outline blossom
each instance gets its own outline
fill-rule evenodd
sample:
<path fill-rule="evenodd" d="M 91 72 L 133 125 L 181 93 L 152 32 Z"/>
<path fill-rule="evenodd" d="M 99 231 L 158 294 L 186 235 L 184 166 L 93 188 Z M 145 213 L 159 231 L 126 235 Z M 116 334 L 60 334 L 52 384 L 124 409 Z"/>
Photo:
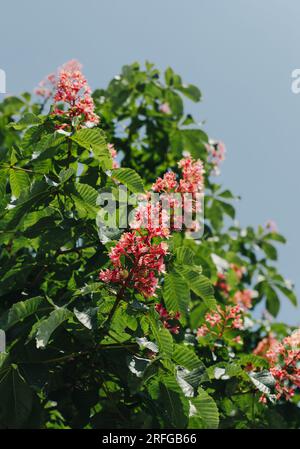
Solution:
<path fill-rule="evenodd" d="M 224 334 L 227 330 L 235 330 L 243 328 L 243 312 L 239 305 L 233 306 L 226 306 L 223 309 L 219 304 L 214 312 L 207 312 L 205 315 L 205 324 L 198 328 L 197 333 L 197 337 L 204 337 L 208 334 L 216 338 L 222 338 Z M 237 342 L 241 342 L 241 339 L 236 337 L 233 341 Z"/>
<path fill-rule="evenodd" d="M 166 101 L 165 103 L 162 103 L 159 107 L 159 111 L 165 114 L 171 114 L 171 110 L 169 105 Z"/>
<path fill-rule="evenodd" d="M 91 94 L 91 90 L 85 77 L 75 64 L 71 64 L 64 67 L 60 70 L 54 98 L 54 103 L 62 103 L 66 107 L 63 109 L 55 108 L 54 111 L 56 114 L 61 115 L 72 120 L 77 117 L 82 118 L 85 125 L 90 126 L 98 124 L 99 118 L 94 111 L 94 103 Z"/>
<path fill-rule="evenodd" d="M 215 287 L 221 291 L 227 297 L 230 291 L 230 287 L 227 282 L 226 280 L 226 276 L 222 273 L 218 272 L 220 273 L 217 273 L 217 278 L 218 278 L 215 284 Z"/>
<path fill-rule="evenodd" d="M 224 143 L 220 141 L 219 142 L 212 140 L 211 139 L 207 145 L 206 143 L 206 149 L 208 153 L 208 161 L 212 164 L 213 168 L 213 172 L 211 172 L 215 175 L 219 175 L 220 173 L 220 164 L 225 160 L 225 156 L 226 150 Z"/>
<path fill-rule="evenodd" d="M 179 167 L 182 171 L 182 178 L 179 183 L 177 191 L 183 193 L 194 193 L 203 191 L 204 183 L 204 170 L 203 163 L 199 160 L 195 160 L 188 156 L 180 160 L 178 164 Z"/>
<path fill-rule="evenodd" d="M 164 308 L 162 304 L 157 303 L 155 306 L 155 309 L 159 315 L 164 327 L 174 334 L 178 334 L 180 330 L 180 328 L 178 324 L 174 324 L 173 322 L 174 320 L 178 321 L 180 318 L 180 313 L 178 312 L 168 312 L 166 308 Z"/>
<path fill-rule="evenodd" d="M 245 267 L 241 267 L 231 262 L 230 267 L 235 273 L 239 281 L 240 280 L 241 280 L 246 271 Z"/>
<path fill-rule="evenodd" d="M 288 400 L 295 394 L 295 390 L 300 387 L 300 370 L 299 366 L 300 356 L 300 329 L 299 329 L 287 337 L 286 337 L 281 341 L 279 341 L 271 334 L 264 338 L 257 346 L 253 352 L 257 355 L 264 357 L 269 362 L 269 369 L 276 382 L 275 387 L 277 400 L 283 397 Z"/>
<path fill-rule="evenodd" d="M 165 271 L 164 257 L 166 256 L 168 248 L 166 242 L 152 243 L 150 235 L 142 235 L 135 231 L 131 231 L 123 234 L 116 246 L 112 248 L 109 254 L 110 259 L 114 268 L 112 269 L 101 270 L 99 277 L 103 282 L 110 282 L 119 284 L 125 288 L 134 288 L 146 297 L 154 296 L 158 283 L 157 275 Z"/>
<path fill-rule="evenodd" d="M 278 232 L 278 228 L 276 222 L 273 220 L 268 220 L 265 226 L 266 230 L 272 233 L 276 233 Z"/>
<path fill-rule="evenodd" d="M 46 99 L 53 97 L 57 88 L 59 73 L 63 70 L 68 72 L 81 71 L 82 69 L 82 64 L 78 61 L 75 58 L 63 64 L 59 69 L 58 67 L 57 72 L 49 73 L 44 79 L 40 81 L 38 85 L 34 90 L 35 94 L 42 97 Z"/>
<path fill-rule="evenodd" d="M 182 171 L 182 177 L 178 183 L 175 173 L 170 171 L 160 178 L 153 184 L 152 191 L 143 196 L 143 201 L 134 212 L 134 217 L 130 224 L 131 231 L 123 234 L 121 238 L 109 252 L 109 258 L 114 268 L 101 270 L 99 277 L 103 282 L 120 284 L 122 289 L 133 288 L 146 297 L 154 296 L 158 285 L 159 275 L 165 271 L 164 257 L 168 254 L 168 245 L 163 241 L 157 242 L 157 239 L 169 238 L 170 230 L 177 230 L 181 224 L 182 217 L 175 216 L 175 208 L 182 203 L 182 194 L 186 192 L 199 193 L 204 191 L 203 168 L 201 161 L 196 161 L 189 157 L 185 157 L 180 161 L 179 166 Z M 156 195 L 162 193 L 162 199 L 168 202 L 169 211 L 165 210 L 159 200 L 153 200 L 152 195 Z M 174 333 L 178 331 L 177 327 L 169 326 L 169 321 L 165 320 L 164 325 Z M 108 147 L 113 159 L 116 155 L 116 151 L 110 143 Z M 197 209 L 197 205 L 192 204 L 192 210 Z M 71 89 L 71 98 L 74 93 Z M 66 93 L 63 91 L 63 100 Z"/>
<path fill-rule="evenodd" d="M 245 289 L 241 291 L 237 291 L 234 295 L 233 300 L 235 303 L 240 305 L 246 309 L 250 309 L 252 306 L 252 299 L 256 296 L 256 292 L 252 290 L 248 289 Z"/>
<path fill-rule="evenodd" d="M 165 173 L 163 177 L 164 178 L 158 178 L 152 187 L 152 190 L 156 192 L 163 192 L 161 191 L 169 192 L 178 187 L 178 184 L 176 180 L 176 175 L 174 172 L 170 171 L 166 173 Z"/>
<path fill-rule="evenodd" d="M 113 168 L 118 168 L 119 166 L 119 164 L 116 159 L 117 155 L 117 153 L 116 149 L 115 149 L 113 144 L 109 143 L 107 146 L 111 156 L 113 160 Z"/>
<path fill-rule="evenodd" d="M 52 97 L 55 91 L 56 85 L 56 74 L 54 73 L 49 73 L 51 74 L 47 75 L 44 79 L 39 82 L 38 86 L 34 89 L 34 93 L 39 96 L 45 99 L 46 100 L 51 97 Z"/>

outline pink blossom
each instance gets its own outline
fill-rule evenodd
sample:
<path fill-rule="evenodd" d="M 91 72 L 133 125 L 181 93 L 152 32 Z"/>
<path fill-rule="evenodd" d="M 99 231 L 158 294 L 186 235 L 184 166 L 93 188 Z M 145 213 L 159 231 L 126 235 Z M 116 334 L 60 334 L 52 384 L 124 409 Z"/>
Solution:
<path fill-rule="evenodd" d="M 271 232 L 272 233 L 276 233 L 278 232 L 278 228 L 276 222 L 273 220 L 268 220 L 268 221 L 265 226 L 267 231 Z"/>
<path fill-rule="evenodd" d="M 246 309 L 250 309 L 252 306 L 252 300 L 255 296 L 255 292 L 252 290 L 248 289 L 244 289 L 244 290 L 236 292 L 233 298 L 234 302 L 242 306 Z"/>
<path fill-rule="evenodd" d="M 166 101 L 165 103 L 162 103 L 159 107 L 160 112 L 164 113 L 165 114 L 171 114 L 171 110 L 169 105 Z"/>
<path fill-rule="evenodd" d="M 109 256 L 114 268 L 101 271 L 99 276 L 102 281 L 117 283 L 127 288 L 134 288 L 146 297 L 154 296 L 158 283 L 157 275 L 165 271 L 164 258 L 167 253 L 167 247 L 166 243 L 162 242 L 154 244 L 151 240 L 151 236 L 147 235 L 141 235 L 136 231 L 132 231 L 123 234 L 116 246 L 111 249 Z"/>
<path fill-rule="evenodd" d="M 108 149 L 110 153 L 113 160 L 113 168 L 119 168 L 119 164 L 116 159 L 117 155 L 117 151 L 115 150 L 114 145 L 109 143 L 108 145 Z"/>
<path fill-rule="evenodd" d="M 213 169 L 212 173 L 215 175 L 219 175 L 220 171 L 220 165 L 225 159 L 226 148 L 223 142 L 219 142 L 211 140 L 210 140 L 208 144 L 206 144 L 206 148 L 208 153 L 208 161 L 212 164 L 213 168 Z"/>
<path fill-rule="evenodd" d="M 61 115 L 69 119 L 72 119 L 76 117 L 83 117 L 83 123 L 87 125 L 95 125 L 99 123 L 99 118 L 94 111 L 94 103 L 91 94 L 91 90 L 87 83 L 87 81 L 83 74 L 78 70 L 73 70 L 73 65 L 71 65 L 72 70 L 66 71 L 68 70 L 62 69 L 59 73 L 54 102 L 57 103 L 62 103 L 66 106 L 64 110 L 56 108 L 54 110 L 56 114 Z"/>

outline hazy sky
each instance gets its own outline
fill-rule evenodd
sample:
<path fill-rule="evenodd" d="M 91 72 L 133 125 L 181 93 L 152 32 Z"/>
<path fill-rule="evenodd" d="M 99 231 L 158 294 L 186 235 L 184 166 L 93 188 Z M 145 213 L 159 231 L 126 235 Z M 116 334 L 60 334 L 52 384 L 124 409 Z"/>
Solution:
<path fill-rule="evenodd" d="M 84 65 L 84 71 L 92 87 L 104 87 L 126 62 L 151 60 L 163 69 L 170 65 L 187 81 L 198 85 L 203 93 L 202 105 L 187 105 L 198 119 L 206 121 L 205 129 L 211 137 L 223 140 L 227 147 L 227 159 L 223 167 L 222 181 L 243 198 L 238 207 L 238 218 L 243 225 L 264 223 L 271 218 L 277 222 L 279 229 L 288 239 L 288 244 L 280 250 L 280 269 L 286 277 L 295 281 L 300 294 L 300 244 L 298 235 L 300 219 L 299 190 L 300 142 L 300 96 L 291 93 L 291 71 L 300 67 L 300 0 L 154 0 L 150 1 L 140 0 L 54 0 L 48 1 L 28 0 L 1 3 L 0 34 L 0 67 L 6 71 L 8 92 L 15 93 L 32 89 L 43 76 L 67 60 L 77 57 Z M 292 323 L 300 323 L 300 312 L 284 300 L 279 318 Z"/>

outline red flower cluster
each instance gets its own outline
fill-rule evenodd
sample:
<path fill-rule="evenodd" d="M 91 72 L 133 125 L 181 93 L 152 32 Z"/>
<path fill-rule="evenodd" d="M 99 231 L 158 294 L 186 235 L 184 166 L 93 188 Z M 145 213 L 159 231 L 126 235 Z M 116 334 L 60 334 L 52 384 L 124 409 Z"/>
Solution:
<path fill-rule="evenodd" d="M 230 291 L 230 287 L 227 282 L 226 280 L 226 276 L 222 273 L 217 273 L 217 276 L 218 278 L 215 284 L 215 287 L 223 293 L 226 297 L 228 296 Z"/>
<path fill-rule="evenodd" d="M 233 306 L 225 306 L 225 309 L 222 309 L 220 305 L 218 305 L 216 311 L 211 313 L 206 313 L 205 318 L 205 322 L 208 324 L 204 324 L 198 329 L 197 334 L 198 337 L 203 337 L 208 334 L 212 336 L 217 338 L 221 338 L 226 330 L 238 329 L 242 329 L 243 325 L 243 315 L 242 310 L 239 305 Z"/>
<path fill-rule="evenodd" d="M 146 297 L 150 297 L 154 295 L 157 287 L 158 281 L 157 275 L 165 271 L 164 257 L 167 253 L 167 245 L 163 241 L 155 245 L 152 241 L 152 236 L 139 234 L 136 230 L 131 232 L 124 233 L 118 243 L 110 250 L 109 257 L 114 267 L 113 269 L 102 270 L 99 275 L 100 280 L 119 284 L 125 288 L 134 288 Z"/>
<path fill-rule="evenodd" d="M 272 335 L 265 337 L 257 346 L 253 352 L 257 355 L 264 357 L 269 363 L 271 373 L 276 381 L 275 387 L 277 394 L 276 396 L 279 400 L 282 396 L 288 401 L 295 393 L 296 389 L 300 388 L 300 370 L 299 366 L 300 358 L 300 329 L 298 329 L 291 336 L 284 338 L 281 343 Z M 260 399 L 260 402 L 266 403 L 266 396 L 263 394 Z"/>
<path fill-rule="evenodd" d="M 87 81 L 81 71 L 83 66 L 76 60 L 71 60 L 58 69 L 57 73 L 51 73 L 46 78 L 41 81 L 35 91 L 36 94 L 44 98 L 45 102 L 48 98 L 53 97 L 55 103 L 62 103 L 65 108 L 63 110 L 55 106 L 54 113 L 58 115 L 62 115 L 71 120 L 77 117 L 82 119 L 83 126 L 93 126 L 99 123 L 99 118 L 94 111 L 94 103 L 91 94 L 91 90 L 87 83 Z M 58 126 L 59 129 L 63 129 L 69 125 L 63 124 Z"/>
<path fill-rule="evenodd" d="M 155 310 L 157 311 L 160 316 L 160 318 L 163 323 L 164 327 L 174 334 L 178 334 L 180 330 L 180 326 L 177 324 L 174 325 L 173 321 L 176 320 L 178 321 L 180 318 L 180 313 L 178 312 L 170 312 L 170 313 L 161 305 L 163 304 L 156 304 L 155 306 Z"/>
<path fill-rule="evenodd" d="M 132 231 L 124 234 L 114 248 L 111 249 L 109 256 L 114 268 L 101 271 L 99 276 L 101 280 L 107 283 L 111 282 L 120 284 L 125 288 L 130 287 L 134 288 L 147 297 L 154 296 L 158 283 L 158 275 L 165 270 L 164 257 L 167 253 L 167 244 L 163 242 L 159 243 L 153 243 L 154 238 L 164 238 L 168 237 L 171 229 L 175 229 L 174 224 L 170 226 L 170 222 L 168 214 L 162 207 L 160 202 L 147 202 L 143 204 L 136 208 L 134 219 L 130 224 Z M 162 192 L 168 195 L 173 192 L 180 194 L 188 192 L 196 193 L 203 192 L 203 167 L 201 161 L 194 161 L 192 158 L 188 157 L 180 160 L 179 165 L 182 170 L 182 179 L 177 182 L 175 173 L 171 172 L 166 173 L 163 178 L 159 178 L 153 186 L 154 192 Z M 176 206 L 176 199 L 167 196 L 171 208 Z M 116 156 L 114 148 L 109 146 L 112 156 Z M 146 200 L 152 197 L 150 193 L 146 196 Z"/>
<path fill-rule="evenodd" d="M 91 90 L 85 77 L 76 65 L 68 65 L 63 67 L 59 73 L 56 91 L 54 98 L 55 103 L 65 103 L 67 110 L 62 110 L 57 108 L 53 111 L 59 115 L 63 115 L 71 120 L 77 117 L 82 118 L 85 126 L 92 126 L 99 123 L 99 118 L 94 111 L 94 103 L 91 94 Z"/>

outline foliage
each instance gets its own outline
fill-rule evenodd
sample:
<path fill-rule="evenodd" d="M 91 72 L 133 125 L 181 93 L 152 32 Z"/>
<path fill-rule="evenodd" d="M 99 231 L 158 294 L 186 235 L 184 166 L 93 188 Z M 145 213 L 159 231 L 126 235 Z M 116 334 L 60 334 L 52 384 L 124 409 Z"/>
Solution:
<path fill-rule="evenodd" d="M 184 112 L 185 99 L 198 102 L 202 95 L 196 86 L 183 84 L 181 78 L 168 67 L 162 80 L 160 72 L 149 62 L 144 70 L 135 63 L 123 68 L 120 76 L 114 78 L 106 89 L 96 90 L 93 94 L 95 112 L 101 119 L 96 127 L 85 127 L 78 116 L 63 127 L 64 114 L 52 109 L 45 114 L 46 101 L 42 104 L 26 93 L 19 97 L 7 97 L 0 105 L 0 328 L 6 331 L 7 352 L 0 356 L 0 428 L 7 428 L 208 428 L 294 428 L 300 426 L 299 391 L 287 401 L 283 396 L 276 399 L 275 383 L 266 358 L 252 353 L 261 339 L 270 334 L 279 339 L 286 337 L 292 329 L 285 325 L 266 318 L 254 319 L 252 312 L 258 304 L 264 303 L 269 315 L 277 316 L 283 294 L 295 305 L 296 298 L 292 288 L 278 272 L 275 264 L 277 257 L 276 245 L 286 241 L 279 233 L 266 227 L 241 229 L 235 222 L 234 194 L 214 181 L 215 164 L 208 155 L 212 144 L 193 116 Z M 100 206 L 96 203 L 100 191 L 115 191 L 116 182 L 123 182 L 131 192 L 148 191 L 156 179 L 170 169 L 178 174 L 178 162 L 187 150 L 193 158 L 202 160 L 205 168 L 205 228 L 201 242 L 188 238 L 184 231 L 173 233 L 168 240 L 169 253 L 166 259 L 166 273 L 161 275 L 155 297 L 146 298 L 138 291 L 99 281 L 99 270 L 110 267 L 108 253 L 117 241 L 101 243 L 96 219 Z M 243 309 L 243 327 L 234 327 L 229 317 L 223 330 L 214 337 L 218 324 L 214 324 L 228 307 L 235 307 L 236 294 L 248 290 L 257 294 L 250 297 L 252 308 Z M 179 311 L 179 332 L 172 333 L 164 324 L 175 317 Z M 114 167 L 108 143 L 116 147 L 122 168 Z M 166 309 L 158 309 L 156 304 L 163 304 Z M 268 402 L 259 401 L 262 393 Z M 209 334 L 204 328 L 210 322 Z"/>

